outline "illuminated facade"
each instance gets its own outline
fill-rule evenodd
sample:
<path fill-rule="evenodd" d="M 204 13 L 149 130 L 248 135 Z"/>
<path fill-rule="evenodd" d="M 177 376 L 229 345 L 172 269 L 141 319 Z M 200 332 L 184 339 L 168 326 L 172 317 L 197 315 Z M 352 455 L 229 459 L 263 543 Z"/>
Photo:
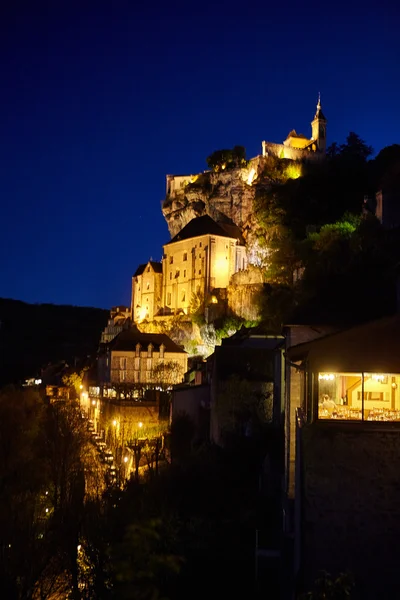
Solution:
<path fill-rule="evenodd" d="M 138 267 L 132 278 L 132 297 L 131 306 L 133 321 L 138 322 L 145 320 L 152 320 L 160 311 L 162 306 L 161 302 L 162 296 L 162 264 L 157 262 L 149 261 L 147 264 L 143 264 Z"/>
<path fill-rule="evenodd" d="M 168 244 L 164 245 L 162 302 L 164 314 L 189 313 L 193 294 L 197 294 L 206 299 L 214 289 L 227 288 L 232 275 L 247 266 L 244 242 L 240 231 L 238 227 L 215 222 L 210 216 L 206 215 L 190 221 Z"/>
<path fill-rule="evenodd" d="M 326 129 L 327 121 L 322 111 L 320 99 L 318 99 L 316 111 L 313 121 L 311 123 L 312 132 L 311 139 L 302 134 L 298 134 L 294 129 L 289 133 L 286 139 L 282 144 L 278 144 L 264 141 L 262 143 L 262 154 L 264 157 L 269 155 L 296 160 L 312 158 L 317 158 L 325 156 L 326 148 Z"/>
<path fill-rule="evenodd" d="M 183 380 L 183 376 L 187 369 L 187 354 L 181 347 L 176 344 L 165 334 L 147 334 L 141 332 L 133 325 L 131 328 L 119 334 L 107 348 L 99 359 L 99 380 L 103 383 L 144 384 L 159 385 L 166 384 L 171 385 L 179 383 Z"/>
<path fill-rule="evenodd" d="M 110 318 L 105 328 L 102 333 L 100 343 L 103 344 L 109 343 L 111 341 L 122 331 L 130 326 L 131 322 L 131 313 L 130 308 L 123 306 L 118 306 L 112 308 L 110 312 Z"/>

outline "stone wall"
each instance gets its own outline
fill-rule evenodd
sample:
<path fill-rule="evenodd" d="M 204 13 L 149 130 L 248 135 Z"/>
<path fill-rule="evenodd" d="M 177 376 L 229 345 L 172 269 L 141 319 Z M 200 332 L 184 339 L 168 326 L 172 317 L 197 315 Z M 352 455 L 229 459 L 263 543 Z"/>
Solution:
<path fill-rule="evenodd" d="M 300 160 L 317 161 L 325 159 L 325 154 L 318 152 L 310 150 L 295 148 L 282 144 L 267 142 L 263 142 L 263 152 L 264 156 L 272 155 L 281 158 L 289 159 L 294 160 Z"/>
<path fill-rule="evenodd" d="M 356 581 L 357 598 L 368 599 L 400 598 L 400 579 L 398 575 L 398 567 L 400 563 L 400 429 L 394 425 L 380 426 L 370 423 L 364 425 L 314 423 L 303 428 L 302 443 L 303 464 L 302 555 L 305 582 L 307 590 L 322 568 L 333 574 L 350 570 Z"/>

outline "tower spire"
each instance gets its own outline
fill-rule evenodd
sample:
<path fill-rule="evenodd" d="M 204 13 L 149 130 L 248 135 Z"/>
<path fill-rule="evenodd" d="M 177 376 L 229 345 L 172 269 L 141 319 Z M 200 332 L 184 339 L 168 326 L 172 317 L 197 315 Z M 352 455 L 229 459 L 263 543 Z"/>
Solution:
<path fill-rule="evenodd" d="M 317 110 L 320 110 L 321 108 L 321 95 L 319 91 L 318 93 L 318 99 L 317 106 Z"/>

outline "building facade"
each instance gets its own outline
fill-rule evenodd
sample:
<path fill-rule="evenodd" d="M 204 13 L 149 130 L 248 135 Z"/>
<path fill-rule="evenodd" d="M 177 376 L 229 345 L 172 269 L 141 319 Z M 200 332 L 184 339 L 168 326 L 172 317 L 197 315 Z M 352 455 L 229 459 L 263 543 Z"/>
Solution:
<path fill-rule="evenodd" d="M 110 312 L 110 317 L 106 326 L 102 333 L 100 343 L 102 344 L 106 344 L 110 342 L 120 333 L 125 329 L 129 328 L 131 321 L 131 311 L 128 307 L 122 306 L 118 306 L 112 308 Z"/>
<path fill-rule="evenodd" d="M 150 334 L 142 333 L 134 326 L 129 329 L 120 333 L 108 346 L 99 359 L 99 379 L 101 383 L 150 385 L 164 387 L 168 387 L 182 382 L 184 374 L 187 369 L 187 354 L 181 347 L 176 344 L 165 334 Z"/>
<path fill-rule="evenodd" d="M 322 570 L 335 575 L 349 571 L 354 579 L 357 597 L 366 599 L 399 597 L 400 589 L 397 566 L 400 556 L 398 541 L 400 533 L 400 497 L 397 466 L 400 459 L 400 383 L 399 352 L 400 318 L 398 314 L 290 347 L 287 352 L 287 358 L 300 374 L 298 385 L 289 389 L 293 401 L 299 407 L 292 417 L 295 428 L 295 473 L 293 527 L 295 546 L 294 570 L 299 588 L 309 589 Z"/>
<path fill-rule="evenodd" d="M 146 264 L 143 264 L 138 267 L 132 278 L 132 297 L 131 304 L 132 318 L 134 322 L 139 322 L 145 320 L 152 320 L 156 315 L 160 313 L 162 306 L 162 263 L 150 261 Z"/>
<path fill-rule="evenodd" d="M 192 299 L 194 294 L 205 299 L 216 289 L 227 288 L 232 275 L 247 266 L 245 247 L 243 239 L 239 228 L 233 225 L 217 224 L 210 216 L 206 215 L 193 220 L 184 227 L 168 244 L 164 245 L 163 265 L 163 286 L 162 299 L 164 314 L 190 313 Z"/>

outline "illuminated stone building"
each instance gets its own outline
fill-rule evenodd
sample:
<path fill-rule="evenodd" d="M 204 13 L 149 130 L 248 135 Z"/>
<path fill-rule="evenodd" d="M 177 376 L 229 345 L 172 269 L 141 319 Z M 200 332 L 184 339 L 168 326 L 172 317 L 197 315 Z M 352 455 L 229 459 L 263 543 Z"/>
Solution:
<path fill-rule="evenodd" d="M 140 332 L 135 325 L 120 333 L 104 350 L 102 355 L 99 359 L 99 378 L 102 383 L 151 384 L 176 384 L 181 382 L 187 369 L 187 353 L 165 334 L 152 334 Z"/>
<path fill-rule="evenodd" d="M 162 264 L 157 262 L 150 261 L 146 264 L 143 264 L 138 267 L 132 278 L 132 299 L 131 306 L 133 321 L 138 322 L 145 320 L 152 320 L 154 316 L 158 314 L 162 307 L 161 301 L 162 297 Z"/>
<path fill-rule="evenodd" d="M 283 143 L 263 141 L 260 154 L 248 160 L 246 165 L 225 169 L 223 165 L 218 169 L 195 174 L 177 175 L 170 174 L 166 176 L 166 196 L 161 207 L 172 238 L 192 220 L 207 214 L 218 223 L 226 221 L 234 223 L 244 231 L 252 227 L 253 209 L 257 183 L 264 177 L 272 157 L 297 161 L 291 165 L 288 161 L 284 167 L 290 170 L 289 177 L 294 179 L 302 175 L 302 162 L 316 162 L 323 161 L 326 155 L 327 120 L 323 114 L 320 99 L 318 101 L 314 117 L 311 123 L 311 136 L 309 137 L 292 130 Z M 251 262 L 251 254 L 248 261 Z"/>
<path fill-rule="evenodd" d="M 313 158 L 317 158 L 325 156 L 326 148 L 326 127 L 327 121 L 322 111 L 320 99 L 319 97 L 315 115 L 311 124 L 312 132 L 311 139 L 302 134 L 298 134 L 295 130 L 290 131 L 286 139 L 282 144 L 278 144 L 264 141 L 262 143 L 262 154 L 264 157 L 269 155 L 296 160 Z"/>
<path fill-rule="evenodd" d="M 223 223 L 216 223 L 210 216 L 206 215 L 190 221 L 169 243 L 164 245 L 163 266 L 163 280 L 162 301 L 164 314 L 172 314 L 181 312 L 186 314 L 190 313 L 190 305 L 193 294 L 198 294 L 205 300 L 213 290 L 228 287 L 231 276 L 238 271 L 247 268 L 245 246 L 239 227 Z"/>
<path fill-rule="evenodd" d="M 102 333 L 100 343 L 103 344 L 109 343 L 111 341 L 122 331 L 130 326 L 131 322 L 131 313 L 130 308 L 123 306 L 118 306 L 112 308 L 110 312 L 110 317 L 106 326 Z"/>

